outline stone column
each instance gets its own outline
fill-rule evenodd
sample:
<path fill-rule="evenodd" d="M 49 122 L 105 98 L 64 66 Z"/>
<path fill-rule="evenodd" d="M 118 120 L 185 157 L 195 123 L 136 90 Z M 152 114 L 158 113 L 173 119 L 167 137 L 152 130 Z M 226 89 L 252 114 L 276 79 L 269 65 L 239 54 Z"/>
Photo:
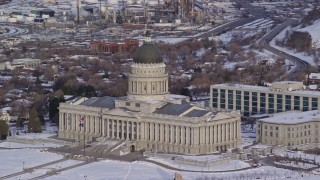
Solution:
<path fill-rule="evenodd" d="M 99 130 L 99 118 L 95 117 L 94 116 L 95 124 L 95 128 L 94 126 L 95 130 L 95 134 L 99 134 L 100 133 Z"/>
<path fill-rule="evenodd" d="M 115 122 L 114 121 L 116 120 L 112 119 L 111 125 L 112 135 L 111 133 L 111 138 L 114 139 L 115 138 L 114 134 L 115 130 L 114 125 Z"/>
<path fill-rule="evenodd" d="M 107 125 L 106 130 L 107 138 L 110 138 L 110 130 L 109 125 L 110 127 L 110 121 L 109 123 L 110 119 L 108 117 L 107 119 Z"/>
<path fill-rule="evenodd" d="M 221 129 L 221 125 L 219 125 L 221 124 L 217 125 L 218 129 L 218 143 L 222 142 L 221 141 L 221 131 L 222 133 Z"/>
<path fill-rule="evenodd" d="M 95 125 L 94 118 L 93 116 L 90 116 L 90 125 L 91 123 L 90 128 L 90 133 L 93 134 L 94 134 L 95 131 L 94 126 Z"/>
<path fill-rule="evenodd" d="M 237 139 L 240 139 L 241 135 L 240 122 L 238 119 L 237 124 Z"/>
<path fill-rule="evenodd" d="M 129 140 L 129 121 L 126 121 L 126 139 Z"/>
<path fill-rule="evenodd" d="M 132 124 L 131 127 L 131 140 L 135 139 L 134 136 L 134 124 L 135 124 L 132 120 L 131 123 Z"/>
<path fill-rule="evenodd" d="M 185 139 L 184 136 L 185 135 L 184 131 L 185 133 L 184 126 L 179 126 L 179 137 L 180 141 L 179 139 L 179 144 L 184 144 L 185 143 Z"/>
<path fill-rule="evenodd" d="M 208 145 L 210 141 L 208 140 L 210 139 L 209 128 L 208 126 L 205 127 L 206 131 L 205 140 L 206 138 L 205 144 Z"/>
<path fill-rule="evenodd" d="M 154 141 L 154 123 L 150 123 L 150 140 L 153 141 Z"/>
<path fill-rule="evenodd" d="M 160 124 L 160 142 L 164 142 L 164 124 Z"/>
<path fill-rule="evenodd" d="M 233 126 L 233 122 L 232 122 L 229 124 L 230 128 L 230 133 L 229 131 L 230 135 L 229 135 L 231 140 L 233 140 L 234 139 L 233 134 L 234 134 L 233 129 L 234 131 Z"/>
<path fill-rule="evenodd" d="M 190 127 L 186 127 L 186 145 L 191 145 L 190 140 Z"/>
<path fill-rule="evenodd" d="M 137 122 L 136 125 L 136 139 L 138 140 L 140 139 L 139 135 L 140 137 L 140 125 L 139 124 L 141 123 Z"/>
<path fill-rule="evenodd" d="M 121 139 L 125 139 L 124 136 L 124 120 L 121 120 Z"/>
<path fill-rule="evenodd" d="M 170 142 L 169 135 L 169 126 L 167 123 L 165 126 L 165 143 L 169 143 Z"/>
<path fill-rule="evenodd" d="M 59 113 L 59 130 L 62 130 L 62 113 Z"/>
<path fill-rule="evenodd" d="M 312 98 L 310 97 L 308 97 L 308 110 L 311 111 L 312 109 Z"/>
<path fill-rule="evenodd" d="M 145 122 L 141 122 L 141 128 L 140 126 L 141 130 L 140 128 L 141 132 L 141 139 L 145 140 L 146 139 L 145 135 L 145 131 L 146 127 Z"/>
<path fill-rule="evenodd" d="M 171 130 L 170 134 L 171 138 L 170 139 L 170 143 L 174 143 L 174 134 L 173 125 L 170 125 L 170 132 Z"/>
<path fill-rule="evenodd" d="M 116 131 L 115 129 L 116 135 L 116 139 L 119 139 L 119 127 L 120 129 L 119 124 L 120 124 L 118 119 L 117 121 L 116 119 Z"/>
<path fill-rule="evenodd" d="M 79 118 L 80 120 L 80 115 L 78 115 L 80 114 L 76 115 L 76 131 L 79 132 L 80 132 L 80 125 Z"/>
<path fill-rule="evenodd" d="M 154 138 L 155 141 L 159 141 L 159 129 L 158 125 L 160 124 L 156 123 L 154 124 L 155 130 L 155 140 Z"/>
<path fill-rule="evenodd" d="M 177 124 L 175 127 L 175 144 L 179 144 L 179 135 L 180 137 L 179 131 L 179 127 Z"/>

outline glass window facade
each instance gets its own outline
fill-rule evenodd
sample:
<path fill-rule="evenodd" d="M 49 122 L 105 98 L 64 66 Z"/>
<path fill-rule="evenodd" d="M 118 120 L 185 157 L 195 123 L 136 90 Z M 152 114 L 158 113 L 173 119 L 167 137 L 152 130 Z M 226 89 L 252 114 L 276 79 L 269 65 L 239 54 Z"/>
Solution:
<path fill-rule="evenodd" d="M 234 100 L 233 95 L 233 90 L 228 90 L 228 108 L 229 110 L 233 110 L 233 105 L 234 107 L 233 102 L 233 98 Z"/>
<path fill-rule="evenodd" d="M 241 91 L 236 91 L 236 110 L 241 110 Z"/>
<path fill-rule="evenodd" d="M 249 111 L 249 101 L 250 97 L 249 96 L 249 92 L 248 91 L 244 91 L 244 116 L 249 116 L 250 112 Z"/>
<path fill-rule="evenodd" d="M 309 98 L 307 97 L 303 97 L 303 111 L 308 111 L 309 109 Z"/>
<path fill-rule="evenodd" d="M 318 98 L 312 98 L 312 110 L 317 110 L 318 108 Z"/>
<path fill-rule="evenodd" d="M 257 101 L 258 99 L 257 92 L 252 92 L 252 112 L 253 116 L 255 114 L 257 114 L 257 109 L 258 107 L 257 106 L 258 102 Z"/>
<path fill-rule="evenodd" d="M 266 93 L 260 93 L 260 113 L 262 114 L 266 113 Z"/>
<path fill-rule="evenodd" d="M 300 97 L 298 96 L 294 96 L 294 110 L 300 110 Z"/>
<path fill-rule="evenodd" d="M 213 89 L 212 92 L 212 106 L 213 108 L 217 108 L 218 106 L 218 89 Z"/>
<path fill-rule="evenodd" d="M 291 101 L 291 95 L 285 95 L 285 109 L 287 110 L 291 110 L 291 103 L 292 99 Z"/>
<path fill-rule="evenodd" d="M 268 113 L 274 113 L 274 94 L 269 94 L 268 101 L 269 101 L 268 104 Z"/>
<path fill-rule="evenodd" d="M 277 94 L 277 112 L 282 112 L 283 111 L 282 106 L 282 95 L 281 94 Z"/>
<path fill-rule="evenodd" d="M 220 107 L 221 109 L 225 109 L 226 108 L 225 104 L 226 100 L 226 90 L 222 89 L 220 89 Z"/>

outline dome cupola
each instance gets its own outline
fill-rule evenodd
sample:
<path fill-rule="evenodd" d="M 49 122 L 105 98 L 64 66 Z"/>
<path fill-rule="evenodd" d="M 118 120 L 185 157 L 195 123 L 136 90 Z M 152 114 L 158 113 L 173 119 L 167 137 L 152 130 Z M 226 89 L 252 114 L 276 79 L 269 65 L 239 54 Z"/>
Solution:
<path fill-rule="evenodd" d="M 133 62 L 135 63 L 148 64 L 161 63 L 163 62 L 163 58 L 162 57 L 159 49 L 153 44 L 151 39 L 151 35 L 149 31 L 147 31 L 145 35 L 145 39 L 143 45 L 139 47 L 133 56 Z"/>

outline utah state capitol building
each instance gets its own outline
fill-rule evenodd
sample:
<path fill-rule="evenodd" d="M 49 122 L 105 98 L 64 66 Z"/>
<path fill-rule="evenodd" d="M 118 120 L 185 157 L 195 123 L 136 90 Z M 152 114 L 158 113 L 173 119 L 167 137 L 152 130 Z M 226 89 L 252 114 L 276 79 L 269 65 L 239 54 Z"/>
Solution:
<path fill-rule="evenodd" d="M 165 70 L 166 66 L 159 50 L 151 41 L 150 35 L 146 35 L 143 45 L 138 48 L 134 55 L 128 80 L 129 85 L 126 97 L 105 97 L 79 98 L 73 101 L 69 101 L 65 103 L 60 103 L 59 110 L 59 137 L 67 139 L 78 139 L 85 136 L 88 141 L 101 137 L 108 139 L 125 140 L 131 144 L 135 150 L 155 150 L 159 152 L 190 154 L 207 154 L 218 151 L 225 151 L 239 146 L 241 142 L 240 121 L 240 113 L 236 111 L 230 112 L 221 112 L 217 113 L 207 110 L 189 102 L 189 98 L 185 96 L 169 94 L 168 87 L 168 75 Z"/>

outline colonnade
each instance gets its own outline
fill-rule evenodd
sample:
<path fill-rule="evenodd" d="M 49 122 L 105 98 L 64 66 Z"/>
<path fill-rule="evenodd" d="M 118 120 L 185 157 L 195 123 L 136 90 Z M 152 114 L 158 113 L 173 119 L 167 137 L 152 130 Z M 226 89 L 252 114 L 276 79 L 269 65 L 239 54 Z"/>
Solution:
<path fill-rule="evenodd" d="M 150 95 L 155 94 L 163 94 L 168 92 L 168 84 L 166 80 L 158 81 L 143 81 L 139 80 L 139 81 L 130 79 L 129 86 L 129 93 L 136 94 L 146 94 Z"/>
<path fill-rule="evenodd" d="M 77 114 L 65 113 L 60 113 L 59 121 L 60 120 L 59 130 L 71 133 L 72 134 L 77 134 L 85 132 L 86 134 L 98 137 L 104 137 L 113 139 L 139 140 L 151 144 L 174 145 L 194 147 L 195 146 L 209 146 L 214 147 L 222 145 L 225 145 L 229 147 L 234 147 L 236 146 L 235 142 L 240 139 L 241 135 L 240 126 L 240 121 L 213 123 L 202 124 L 195 126 L 184 124 L 175 124 L 171 122 L 165 123 L 150 122 L 146 121 L 139 122 L 134 119 L 116 119 L 112 118 Z M 80 120 L 83 120 L 84 126 L 80 127 Z M 217 150 L 221 150 L 221 148 L 217 148 Z"/>

